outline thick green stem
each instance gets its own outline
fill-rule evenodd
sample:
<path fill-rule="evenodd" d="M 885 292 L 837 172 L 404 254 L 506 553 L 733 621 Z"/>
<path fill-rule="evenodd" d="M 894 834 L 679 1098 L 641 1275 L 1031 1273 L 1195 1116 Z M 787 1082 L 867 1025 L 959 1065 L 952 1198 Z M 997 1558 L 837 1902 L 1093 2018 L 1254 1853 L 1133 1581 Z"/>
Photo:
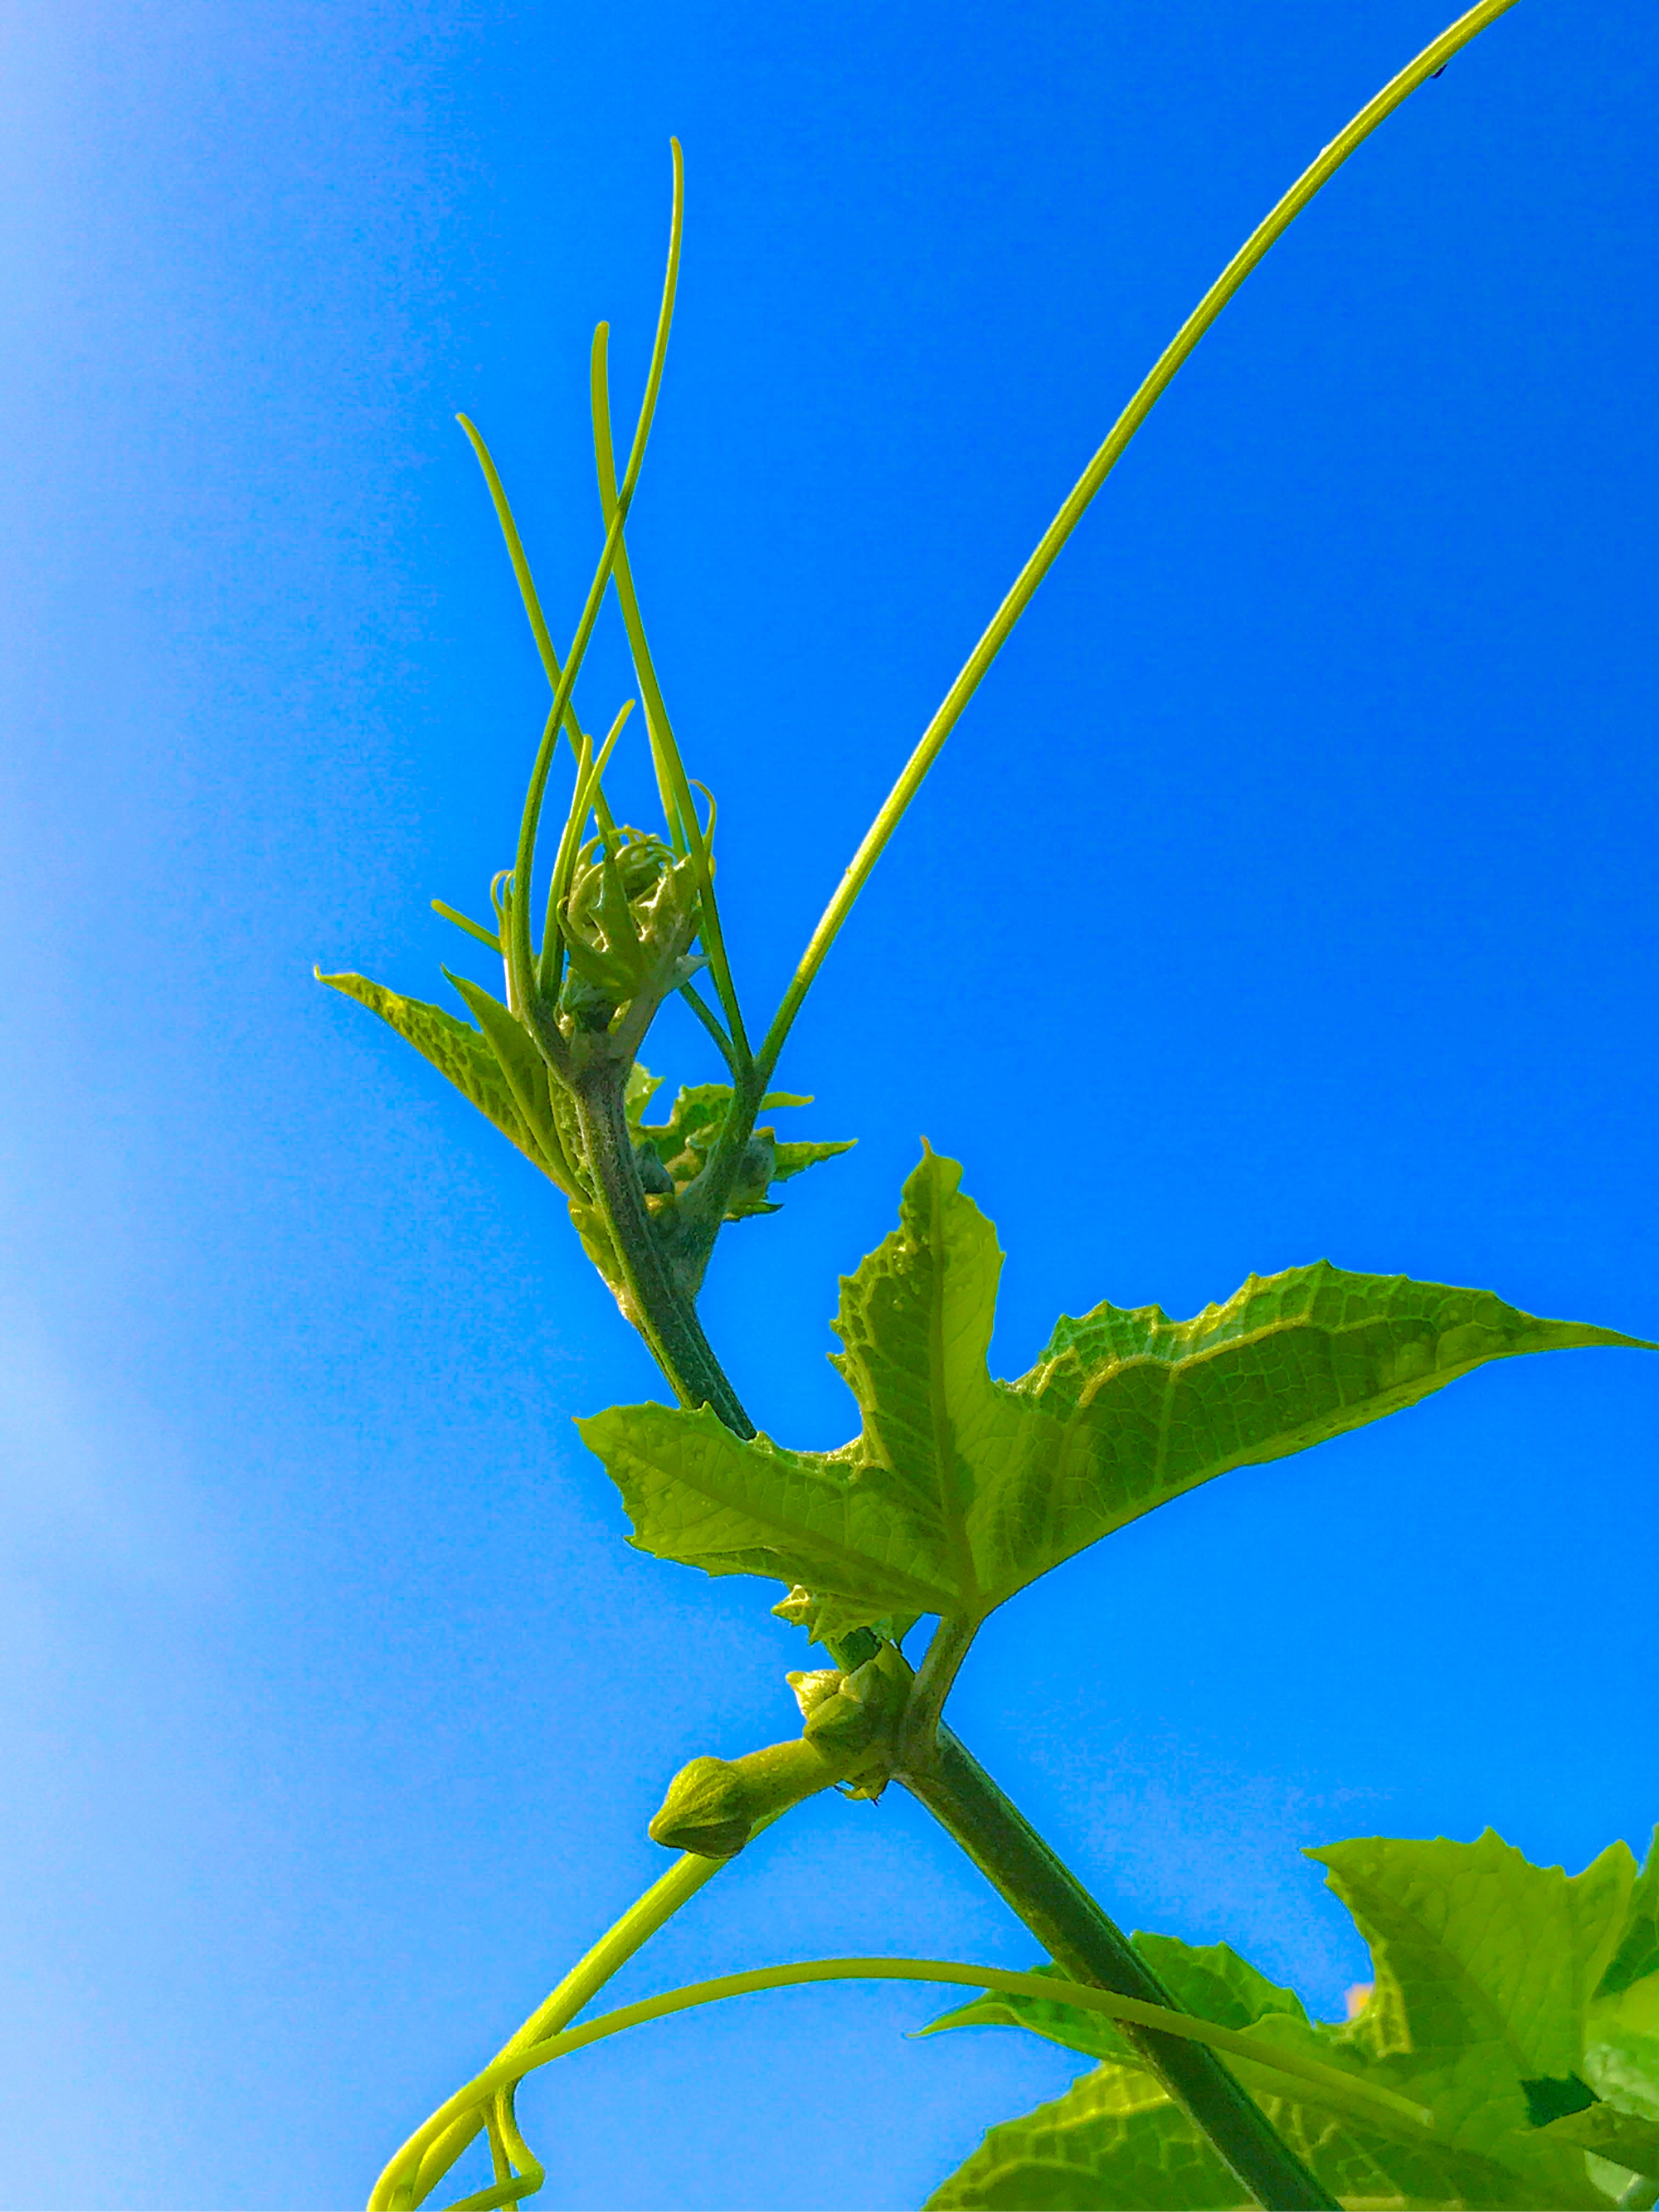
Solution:
<path fill-rule="evenodd" d="M 896 1776 L 936 1817 L 995 1887 L 1063 1971 L 1076 1980 L 1139 2001 L 1179 2009 L 1140 1954 L 952 1734 L 941 1728 L 931 1753 L 917 1770 Z M 1125 2022 L 1122 2031 L 1258 2204 L 1283 2212 L 1336 2212 L 1336 2202 L 1279 2139 L 1252 2099 L 1213 2051 L 1198 2044 Z"/>
<path fill-rule="evenodd" d="M 641 1333 L 663 1372 L 684 1403 L 693 1408 L 707 1404 L 732 1433 L 747 1441 L 757 1432 L 704 1334 L 692 1297 L 678 1282 L 648 1214 L 624 1112 L 621 1085 L 615 1070 L 604 1064 L 575 1079 L 572 1087 L 588 1163 L 598 1185 Z"/>

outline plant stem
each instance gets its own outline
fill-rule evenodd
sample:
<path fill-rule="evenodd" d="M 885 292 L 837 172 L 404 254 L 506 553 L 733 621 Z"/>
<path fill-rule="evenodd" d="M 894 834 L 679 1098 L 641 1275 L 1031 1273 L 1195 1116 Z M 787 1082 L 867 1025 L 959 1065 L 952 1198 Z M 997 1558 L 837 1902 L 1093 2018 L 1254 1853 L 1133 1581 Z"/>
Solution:
<path fill-rule="evenodd" d="M 1055 1963 L 1074 1979 L 1127 1997 L 1179 2010 L 1144 1959 L 953 1735 L 943 1727 L 926 1762 L 896 1776 L 942 1824 L 1037 1937 Z M 1125 2021 L 1122 2032 L 1258 2204 L 1283 2212 L 1336 2212 L 1336 2202 L 1279 2137 L 1252 2099 L 1214 2052 L 1202 2045 Z"/>
<path fill-rule="evenodd" d="M 613 1924 L 507 2042 L 491 2063 L 497 2067 L 526 2048 L 557 2034 L 641 1948 L 728 1862 L 686 1853 Z M 434 2136 L 430 2120 L 390 2160 L 369 2199 L 370 2212 L 404 2212 L 421 2203 L 485 2125 L 483 2109 L 462 2112 Z"/>
<path fill-rule="evenodd" d="M 683 1403 L 694 1409 L 706 1403 L 732 1432 L 747 1442 L 757 1433 L 704 1335 L 692 1297 L 678 1282 L 654 1231 L 635 1164 L 617 1071 L 602 1062 L 592 1073 L 577 1077 L 572 1085 L 587 1160 L 598 1185 L 641 1333 L 662 1370 Z"/>
<path fill-rule="evenodd" d="M 1165 2039 L 1221 2051 L 1314 2090 L 1321 2106 L 1403 2136 L 1416 2148 L 1435 2135 L 1432 2111 L 1318 2061 L 1164 2007 L 1044 1976 L 947 1960 L 851 1957 L 829 1959 L 750 1970 L 682 1987 L 618 2008 L 567 2030 L 526 2041 L 527 2028 L 487 2068 L 465 2086 L 426 2124 L 425 2132 L 444 2127 L 438 2142 L 539 2067 L 629 2029 L 697 2008 L 748 1995 L 843 1980 L 912 1982 L 994 1991 L 1068 2004 L 1109 2019 L 1125 2030 L 1157 2025 Z"/>

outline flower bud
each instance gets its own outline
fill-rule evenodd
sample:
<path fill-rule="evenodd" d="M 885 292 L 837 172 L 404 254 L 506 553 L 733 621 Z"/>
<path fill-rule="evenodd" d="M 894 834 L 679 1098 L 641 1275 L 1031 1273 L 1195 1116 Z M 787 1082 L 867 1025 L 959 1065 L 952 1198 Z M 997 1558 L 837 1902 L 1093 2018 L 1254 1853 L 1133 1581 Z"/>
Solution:
<path fill-rule="evenodd" d="M 747 1840 L 754 1820 L 743 1778 L 735 1765 L 706 1755 L 692 1760 L 676 1775 L 648 1831 L 652 1839 L 670 1848 L 695 1852 L 708 1857 L 723 1858 L 737 1856 Z"/>

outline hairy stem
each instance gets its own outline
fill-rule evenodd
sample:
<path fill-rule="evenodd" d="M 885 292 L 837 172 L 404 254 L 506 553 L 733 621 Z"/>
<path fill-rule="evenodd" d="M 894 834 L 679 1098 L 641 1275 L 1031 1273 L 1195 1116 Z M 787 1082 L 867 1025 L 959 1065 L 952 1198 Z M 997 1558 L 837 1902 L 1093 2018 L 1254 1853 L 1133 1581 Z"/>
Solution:
<path fill-rule="evenodd" d="M 691 1295 L 678 1282 L 647 1212 L 625 1116 L 620 1081 L 614 1068 L 603 1065 L 575 1079 L 572 1087 L 589 1165 L 597 1182 L 641 1332 L 659 1366 L 683 1403 L 693 1408 L 708 1404 L 728 1429 L 746 1441 L 757 1432 L 706 1338 Z"/>
<path fill-rule="evenodd" d="M 1000 1892 L 1064 1972 L 1076 1980 L 1146 2003 L 1171 2008 L 1171 1999 L 1140 1954 L 954 1735 L 942 1727 L 925 1761 L 896 1777 L 937 1818 Z M 1258 2204 L 1283 2212 L 1336 2212 L 1335 2201 L 1279 2137 L 1252 2099 L 1212 2050 L 1181 2037 L 1126 2021 L 1122 2032 Z"/>

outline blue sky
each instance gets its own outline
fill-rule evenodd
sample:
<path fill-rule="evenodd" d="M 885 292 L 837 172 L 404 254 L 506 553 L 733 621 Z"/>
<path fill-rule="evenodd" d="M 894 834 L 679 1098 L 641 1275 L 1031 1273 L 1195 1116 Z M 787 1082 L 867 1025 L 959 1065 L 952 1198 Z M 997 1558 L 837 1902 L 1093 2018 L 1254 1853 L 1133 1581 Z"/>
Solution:
<path fill-rule="evenodd" d="M 665 1862 L 642 1826 L 678 1765 L 791 1732 L 782 1673 L 805 1656 L 762 1589 L 646 1559 L 569 1417 L 653 1393 L 653 1375 L 533 1171 L 385 1030 L 311 981 L 313 960 L 435 998 L 461 947 L 428 900 L 477 908 L 509 850 L 544 692 L 456 410 L 492 439 L 558 632 L 570 628 L 599 540 L 584 411 L 588 333 L 609 317 L 620 409 L 639 387 L 662 259 L 672 131 L 688 163 L 683 306 L 631 541 L 648 621 L 691 766 L 720 798 L 722 902 L 748 1000 L 766 1009 L 888 781 L 1050 513 L 1179 317 L 1289 179 L 1444 18 L 1418 2 L 746 8 L 56 1 L 6 15 L 4 868 L 0 1617 L 5 2198 L 14 2208 L 325 2208 L 360 2202 L 381 2160 Z M 757 1418 L 792 1443 L 842 1442 L 850 1402 L 823 1359 L 836 1278 L 884 1234 L 921 1133 L 957 1158 L 1006 1248 L 999 1371 L 1026 1367 L 1059 1310 L 1157 1300 L 1177 1315 L 1305 1259 L 1490 1286 L 1519 1305 L 1659 1337 L 1653 1162 L 1651 38 L 1636 6 L 1522 3 L 1374 137 L 1255 276 L 1154 415 L 966 719 L 824 973 L 782 1067 L 807 1133 L 860 1140 L 721 1244 L 705 1314 Z M 1512 1362 L 1320 1453 L 1228 1476 L 1072 1563 L 986 1631 L 952 1709 L 981 1756 L 1127 1924 L 1235 1944 L 1330 2015 L 1364 1956 L 1298 1847 L 1358 1833 L 1503 1835 L 1569 1869 L 1655 1822 L 1650 1584 L 1659 1368 L 1632 1353 Z M 990 2033 L 908 2045 L 926 1992 L 799 1990 L 638 2033 L 551 2070 L 523 2099 L 555 2207 L 910 2206 L 997 2120 L 1060 2088 L 1065 2055 Z M 628 1993 L 784 1956 L 880 1949 L 1026 1962 L 1030 1941 L 898 1791 L 874 1808 L 820 1801 L 744 1856 L 617 1986 Z M 713 1075 L 691 1025 L 668 1020 L 651 1058 L 675 1082 Z M 629 686 L 607 630 L 582 696 L 602 727 Z"/>

